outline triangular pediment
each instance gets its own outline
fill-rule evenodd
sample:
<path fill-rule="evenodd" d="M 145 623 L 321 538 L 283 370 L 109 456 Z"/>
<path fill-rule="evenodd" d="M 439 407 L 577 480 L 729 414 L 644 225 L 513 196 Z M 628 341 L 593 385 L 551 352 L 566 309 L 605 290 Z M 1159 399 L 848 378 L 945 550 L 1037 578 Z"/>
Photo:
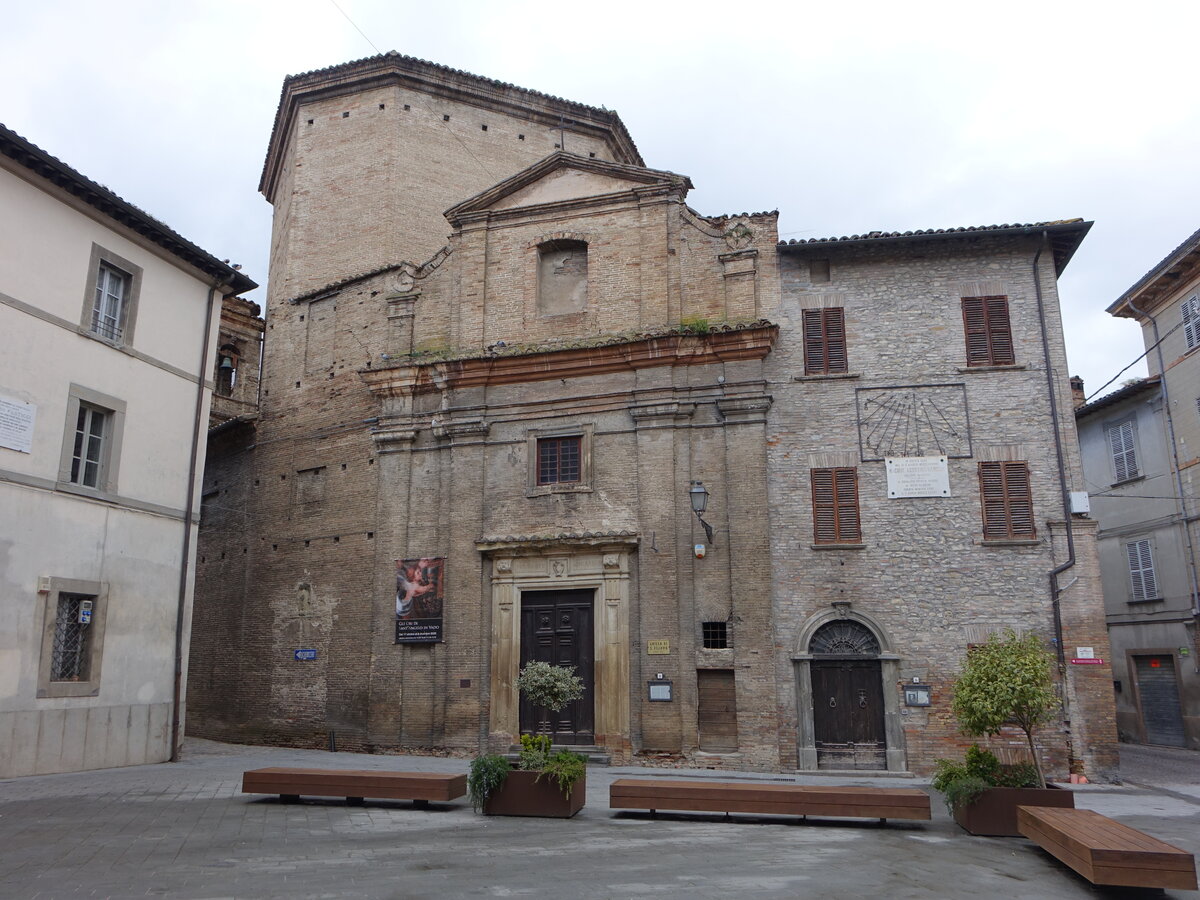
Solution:
<path fill-rule="evenodd" d="M 450 209 L 445 214 L 449 221 L 456 224 L 465 217 L 482 212 L 512 210 L 550 204 L 609 199 L 636 189 L 655 188 L 678 193 L 681 200 L 692 186 L 688 177 L 664 171 L 597 160 L 559 151 L 506 180 Z"/>

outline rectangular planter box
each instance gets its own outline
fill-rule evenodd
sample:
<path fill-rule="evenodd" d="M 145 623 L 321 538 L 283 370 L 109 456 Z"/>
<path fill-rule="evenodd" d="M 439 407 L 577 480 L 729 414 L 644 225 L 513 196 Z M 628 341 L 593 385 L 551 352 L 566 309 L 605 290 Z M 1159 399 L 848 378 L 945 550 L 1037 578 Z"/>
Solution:
<path fill-rule="evenodd" d="M 1021 837 L 1017 825 L 1017 807 L 1022 805 L 1039 807 L 1074 808 L 1074 793 L 1069 790 L 1054 788 L 988 788 L 977 800 L 954 811 L 955 821 L 972 835 Z"/>
<path fill-rule="evenodd" d="M 586 775 L 576 782 L 569 797 L 565 797 L 553 780 L 548 775 L 536 780 L 540 773 L 513 769 L 508 774 L 503 784 L 488 797 L 483 806 L 483 814 L 490 815 L 551 817 L 566 818 L 574 816 L 584 805 L 586 793 Z"/>

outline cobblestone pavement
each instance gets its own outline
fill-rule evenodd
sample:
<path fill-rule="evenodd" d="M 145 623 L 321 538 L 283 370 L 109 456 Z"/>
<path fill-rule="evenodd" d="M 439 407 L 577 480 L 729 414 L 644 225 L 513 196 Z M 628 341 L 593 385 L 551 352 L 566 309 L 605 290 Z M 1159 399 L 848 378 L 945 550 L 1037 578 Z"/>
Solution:
<path fill-rule="evenodd" d="M 272 765 L 462 772 L 465 760 L 240 747 L 190 739 L 181 763 L 0 781 L 0 898 L 150 897 L 191 898 L 426 898 L 544 896 L 571 898 L 926 898 L 956 897 L 1059 898 L 1106 896 L 1022 838 L 975 838 L 958 829 L 935 797 L 933 822 L 912 823 L 663 815 L 657 818 L 608 810 L 608 784 L 616 777 L 632 774 L 829 783 L 826 777 L 628 768 L 590 768 L 585 809 L 571 821 L 477 817 L 465 799 L 423 811 L 405 802 L 371 801 L 357 808 L 338 801 L 310 800 L 294 806 L 238 793 L 243 769 Z M 1200 853 L 1200 753 L 1125 746 L 1124 786 L 1087 786 L 1077 793 L 1077 805 L 1109 814 L 1194 853 Z M 926 785 L 909 778 L 842 778 L 844 783 Z M 1154 897 L 1198 896 L 1181 892 L 1154 893 Z"/>

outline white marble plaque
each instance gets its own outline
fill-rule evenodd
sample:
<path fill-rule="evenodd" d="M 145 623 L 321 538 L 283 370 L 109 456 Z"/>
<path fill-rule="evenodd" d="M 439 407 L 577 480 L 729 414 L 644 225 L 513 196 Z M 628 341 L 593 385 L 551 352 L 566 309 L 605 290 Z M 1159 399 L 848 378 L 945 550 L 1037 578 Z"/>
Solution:
<path fill-rule="evenodd" d="M 30 453 L 37 407 L 31 403 L 0 395 L 0 446 L 21 452 Z"/>
<path fill-rule="evenodd" d="M 943 456 L 889 457 L 885 458 L 889 498 L 950 497 L 947 457 Z"/>

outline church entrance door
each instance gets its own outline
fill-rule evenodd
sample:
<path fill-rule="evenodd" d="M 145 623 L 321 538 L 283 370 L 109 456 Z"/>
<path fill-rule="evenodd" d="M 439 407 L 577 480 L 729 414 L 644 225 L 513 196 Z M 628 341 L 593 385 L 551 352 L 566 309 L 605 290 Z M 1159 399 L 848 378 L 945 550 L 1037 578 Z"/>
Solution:
<path fill-rule="evenodd" d="M 535 660 L 574 668 L 576 674 L 584 681 L 584 696 L 557 713 L 535 706 L 523 697 L 520 701 L 520 729 L 522 734 L 549 734 L 555 744 L 593 745 L 595 741 L 594 726 L 594 677 L 593 590 L 566 591 L 521 591 L 521 666 Z"/>

